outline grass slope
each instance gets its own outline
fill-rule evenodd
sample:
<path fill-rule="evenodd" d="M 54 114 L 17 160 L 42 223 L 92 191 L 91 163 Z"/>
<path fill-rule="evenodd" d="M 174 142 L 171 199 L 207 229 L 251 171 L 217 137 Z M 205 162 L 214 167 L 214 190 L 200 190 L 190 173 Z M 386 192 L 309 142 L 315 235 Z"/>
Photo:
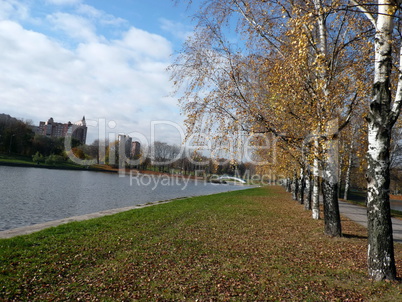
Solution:
<path fill-rule="evenodd" d="M 47 164 L 42 162 L 38 164 L 32 161 L 32 157 L 27 156 L 13 155 L 0 154 L 0 166 L 30 167 L 39 168 L 51 169 L 72 170 L 86 170 L 97 171 L 116 172 L 116 169 L 112 169 L 106 165 L 99 165 L 85 166 L 81 165 L 68 161 L 56 163 Z"/>
<path fill-rule="evenodd" d="M 366 231 L 361 227 L 347 220 L 343 220 L 344 238 L 329 238 L 323 235 L 323 222 L 311 220 L 309 213 L 291 199 L 280 187 L 265 187 L 254 189 L 186 199 L 82 222 L 71 223 L 26 236 L 0 240 L 0 300 L 11 301 L 59 301 L 64 300 L 109 301 L 124 300 L 155 301 L 251 301 L 401 301 L 402 285 L 394 282 L 371 283 L 367 278 L 366 267 Z M 398 269 L 401 273 L 402 245 L 396 244 L 396 254 Z"/>

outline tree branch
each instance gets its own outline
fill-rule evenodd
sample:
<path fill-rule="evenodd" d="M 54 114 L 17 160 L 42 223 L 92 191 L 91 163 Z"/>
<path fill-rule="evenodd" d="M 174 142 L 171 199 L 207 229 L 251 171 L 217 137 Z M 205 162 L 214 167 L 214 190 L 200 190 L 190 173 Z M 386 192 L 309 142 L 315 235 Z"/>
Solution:
<path fill-rule="evenodd" d="M 354 4 L 360 11 L 364 13 L 364 14 L 376 29 L 377 29 L 377 24 L 375 19 L 371 13 L 369 11 L 356 1 L 354 0 L 350 0 L 350 2 Z"/>
<path fill-rule="evenodd" d="M 400 70 L 398 69 L 399 74 L 398 76 L 398 80 L 397 89 L 394 102 L 391 111 L 391 125 L 394 125 L 396 121 L 399 116 L 401 110 L 402 100 L 402 74 Z M 399 61 L 399 66 L 402 66 L 402 47 L 400 48 Z"/>
<path fill-rule="evenodd" d="M 245 19 L 257 32 L 260 36 L 266 40 L 269 44 L 273 46 L 280 55 L 285 58 L 285 56 L 277 45 L 272 41 L 271 42 L 271 37 L 273 37 L 273 35 L 269 34 L 261 25 L 256 22 L 255 18 L 251 17 L 246 13 L 237 0 L 233 0 L 233 2 L 238 9 L 241 14 Z M 278 41 L 279 43 L 283 43 L 283 41 Z M 274 39 L 276 39 L 277 40 L 278 39 L 274 37 Z"/>

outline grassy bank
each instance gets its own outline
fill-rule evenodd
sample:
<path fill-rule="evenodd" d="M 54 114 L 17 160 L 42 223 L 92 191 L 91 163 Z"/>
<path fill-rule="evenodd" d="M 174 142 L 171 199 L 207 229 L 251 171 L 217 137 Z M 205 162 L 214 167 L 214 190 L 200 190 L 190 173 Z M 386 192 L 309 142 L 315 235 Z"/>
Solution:
<path fill-rule="evenodd" d="M 331 239 L 323 236 L 323 221 L 313 221 L 307 212 L 278 187 L 254 189 L 186 199 L 83 222 L 72 223 L 25 236 L 0 240 L 0 300 L 56 301 L 60 300 L 113 301 L 117 300 L 166 301 L 172 300 L 227 301 L 273 300 L 298 301 L 401 301 L 402 284 L 390 282 L 371 283 L 366 277 L 366 231 L 361 227 L 347 220 L 343 220 L 344 238 Z M 402 270 L 402 246 L 396 243 L 396 255 L 399 274 Z"/>
<path fill-rule="evenodd" d="M 47 164 L 43 162 L 39 163 L 39 164 L 32 161 L 32 157 L 15 155 L 0 154 L 0 165 L 8 166 L 21 167 L 29 167 L 50 169 L 71 170 L 85 170 L 96 171 L 117 172 L 106 165 L 97 165 L 87 166 L 79 165 L 70 161 L 53 163 L 51 164 Z"/>

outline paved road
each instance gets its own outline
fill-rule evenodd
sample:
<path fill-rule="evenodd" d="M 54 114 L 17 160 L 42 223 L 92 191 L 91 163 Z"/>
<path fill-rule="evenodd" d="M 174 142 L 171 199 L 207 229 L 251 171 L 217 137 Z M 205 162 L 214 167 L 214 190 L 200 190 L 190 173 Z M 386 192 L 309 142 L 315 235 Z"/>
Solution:
<path fill-rule="evenodd" d="M 360 224 L 367 228 L 367 219 L 366 208 L 362 206 L 355 205 L 341 201 L 339 201 L 340 214 Z M 393 233 L 394 241 L 402 243 L 402 220 L 398 219 L 392 218 L 393 228 Z"/>

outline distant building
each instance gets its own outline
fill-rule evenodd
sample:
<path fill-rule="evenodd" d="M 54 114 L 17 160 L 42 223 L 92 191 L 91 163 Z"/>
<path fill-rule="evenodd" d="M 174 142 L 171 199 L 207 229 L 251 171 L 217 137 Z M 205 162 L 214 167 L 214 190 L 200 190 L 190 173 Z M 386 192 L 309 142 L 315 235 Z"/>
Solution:
<path fill-rule="evenodd" d="M 141 146 L 140 142 L 136 141 L 135 141 L 133 142 L 132 142 L 131 146 L 131 150 L 130 155 L 132 158 L 136 158 L 136 157 L 140 156 L 141 150 Z"/>
<path fill-rule="evenodd" d="M 82 120 L 78 122 L 73 124 L 70 122 L 66 123 L 62 123 L 54 122 L 53 118 L 51 118 L 46 122 L 41 121 L 35 132 L 41 135 L 52 137 L 63 137 L 70 136 L 73 138 L 78 140 L 82 144 L 86 144 L 87 128 L 85 119 L 85 115 Z"/>
<path fill-rule="evenodd" d="M 123 147 L 124 145 L 125 153 L 126 157 L 133 158 L 140 155 L 140 149 L 141 147 L 140 142 L 136 141 L 133 142 L 131 137 L 127 135 L 119 135 L 118 138 L 119 143 L 120 147 Z"/>

